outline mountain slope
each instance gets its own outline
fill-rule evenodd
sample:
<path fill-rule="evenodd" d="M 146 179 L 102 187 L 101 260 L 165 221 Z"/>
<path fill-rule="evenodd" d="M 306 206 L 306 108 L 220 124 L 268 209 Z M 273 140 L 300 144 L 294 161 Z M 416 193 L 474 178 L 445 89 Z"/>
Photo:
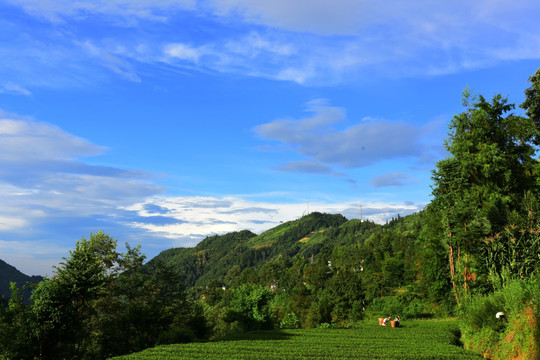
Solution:
<path fill-rule="evenodd" d="M 19 288 L 24 285 L 28 282 L 33 283 L 37 283 L 44 279 L 40 276 L 29 276 L 24 274 L 17 269 L 13 266 L 9 264 L 2 260 L 0 260 L 0 296 L 3 296 L 7 298 L 11 296 L 10 286 L 10 282 L 15 282 Z"/>
<path fill-rule="evenodd" d="M 357 220 L 348 220 L 341 215 L 312 213 L 299 219 L 281 224 L 258 235 L 246 230 L 227 234 L 208 237 L 193 248 L 177 248 L 164 251 L 150 261 L 147 265 L 150 270 L 158 263 L 163 263 L 170 266 L 181 275 L 187 287 L 205 287 L 210 281 L 223 279 L 232 267 L 237 266 L 242 270 L 248 267 L 259 266 L 280 255 L 291 258 L 297 255 L 308 257 L 317 256 L 324 247 L 333 247 L 334 245 L 354 242 L 367 231 L 380 226 L 370 222 L 361 222 Z"/>

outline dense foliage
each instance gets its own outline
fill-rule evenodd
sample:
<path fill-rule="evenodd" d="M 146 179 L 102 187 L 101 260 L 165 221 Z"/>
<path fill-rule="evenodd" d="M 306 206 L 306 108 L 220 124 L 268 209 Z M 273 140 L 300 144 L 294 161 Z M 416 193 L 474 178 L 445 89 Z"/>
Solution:
<path fill-rule="evenodd" d="M 443 232 L 439 236 L 447 243 L 450 273 L 457 304 L 462 294 L 472 287 L 480 288 L 491 287 L 490 281 L 501 277 L 504 271 L 522 278 L 528 276 L 537 269 L 540 246 L 538 242 L 538 187 L 537 183 L 538 163 L 533 157 L 535 150 L 532 142 L 538 131 L 532 119 L 508 113 L 515 107 L 499 95 L 494 96 L 492 102 L 488 102 L 481 96 L 471 105 L 471 95 L 466 93 L 464 100 L 468 107 L 467 111 L 455 116 L 450 125 L 450 135 L 445 144 L 449 157 L 437 163 L 437 169 L 434 173 L 434 200 L 428 209 L 441 220 Z"/>
<path fill-rule="evenodd" d="M 536 276 L 525 280 L 512 280 L 492 293 L 476 296 L 462 306 L 460 310 L 461 327 L 463 335 L 462 337 L 465 347 L 476 351 L 491 359 L 504 360 L 516 357 L 523 359 L 536 359 L 540 357 L 540 328 L 538 324 L 540 309 L 540 276 Z M 503 310 L 504 316 L 498 317 L 485 315 L 496 313 Z"/>
<path fill-rule="evenodd" d="M 25 305 L 17 287 L 12 284 L 12 296 L 7 307 L 0 310 L 0 339 L 1 349 L 0 358 L 13 359 L 98 359 L 139 350 L 162 343 L 178 343 L 205 336 L 205 327 L 201 312 L 196 305 L 186 300 L 181 282 L 175 273 L 164 267 L 158 268 L 150 275 L 142 269 L 144 257 L 137 248 L 128 247 L 125 253 L 116 252 L 116 240 L 101 232 L 90 235 L 90 240 L 82 238 L 67 258 L 57 267 L 53 277 L 42 281 L 33 292 L 29 305 Z"/>

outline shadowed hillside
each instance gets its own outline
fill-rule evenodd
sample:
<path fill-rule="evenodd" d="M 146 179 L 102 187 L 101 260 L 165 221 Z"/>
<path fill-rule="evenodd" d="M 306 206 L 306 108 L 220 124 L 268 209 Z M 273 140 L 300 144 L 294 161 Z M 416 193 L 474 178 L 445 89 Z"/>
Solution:
<path fill-rule="evenodd" d="M 24 274 L 18 270 L 14 267 L 8 264 L 4 261 L 0 259 L 0 297 L 3 296 L 9 298 L 11 294 L 10 289 L 10 282 L 15 282 L 19 288 L 24 285 L 28 282 L 33 283 L 37 283 L 44 279 L 40 276 L 29 276 Z"/>

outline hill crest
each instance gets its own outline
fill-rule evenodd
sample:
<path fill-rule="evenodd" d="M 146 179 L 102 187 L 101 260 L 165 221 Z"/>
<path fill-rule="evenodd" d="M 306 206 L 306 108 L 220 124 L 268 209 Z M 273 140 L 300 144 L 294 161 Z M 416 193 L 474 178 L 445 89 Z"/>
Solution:
<path fill-rule="evenodd" d="M 40 276 L 29 276 L 23 273 L 17 269 L 15 267 L 0 259 L 0 297 L 3 296 L 7 298 L 11 297 L 10 284 L 11 282 L 15 282 L 19 288 L 23 286 L 27 283 L 38 283 L 44 278 Z"/>

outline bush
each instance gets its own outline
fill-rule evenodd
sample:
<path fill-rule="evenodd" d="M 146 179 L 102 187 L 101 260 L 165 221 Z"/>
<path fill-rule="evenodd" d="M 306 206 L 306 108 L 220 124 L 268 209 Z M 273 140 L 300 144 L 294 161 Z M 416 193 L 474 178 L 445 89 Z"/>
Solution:
<path fill-rule="evenodd" d="M 462 328 L 469 332 L 479 331 L 482 329 L 489 328 L 499 333 L 505 330 L 506 324 L 502 319 L 497 319 L 495 314 L 502 311 L 509 315 L 509 311 L 505 305 L 505 299 L 502 293 L 497 293 L 486 296 L 478 296 L 474 297 L 460 309 L 460 317 Z"/>
<path fill-rule="evenodd" d="M 291 312 L 286 315 L 283 319 L 280 324 L 280 328 L 285 329 L 296 329 L 300 328 L 300 322 L 298 318 L 294 312 Z"/>
<path fill-rule="evenodd" d="M 414 294 L 410 292 L 402 292 L 404 293 L 399 293 L 389 296 L 374 299 L 373 301 L 368 307 L 367 313 L 369 317 L 394 316 L 398 315 L 402 318 L 406 319 L 417 318 L 433 318 L 435 310 L 426 304 Z"/>
<path fill-rule="evenodd" d="M 317 324 L 317 328 L 325 329 L 338 328 L 338 325 L 334 323 L 322 323 L 318 325 Z"/>
<path fill-rule="evenodd" d="M 466 348 L 476 351 L 485 356 L 495 359 L 506 359 L 521 358 L 534 359 L 539 357 L 538 320 L 540 294 L 540 276 L 531 279 L 510 281 L 504 287 L 492 294 L 473 297 L 463 304 L 459 312 L 462 340 Z M 495 315 L 500 311 L 504 312 L 506 319 L 497 319 Z"/>
<path fill-rule="evenodd" d="M 238 288 L 232 290 L 232 298 L 230 302 L 231 307 L 225 314 L 224 321 L 230 323 L 238 322 L 245 330 L 268 329 L 273 329 L 273 321 L 271 312 L 268 304 L 272 298 L 273 294 L 263 286 L 255 284 L 246 283 Z"/>
<path fill-rule="evenodd" d="M 193 331 L 189 328 L 176 326 L 161 334 L 158 341 L 158 344 L 169 344 L 182 343 L 186 343 L 194 341 L 196 337 Z"/>

